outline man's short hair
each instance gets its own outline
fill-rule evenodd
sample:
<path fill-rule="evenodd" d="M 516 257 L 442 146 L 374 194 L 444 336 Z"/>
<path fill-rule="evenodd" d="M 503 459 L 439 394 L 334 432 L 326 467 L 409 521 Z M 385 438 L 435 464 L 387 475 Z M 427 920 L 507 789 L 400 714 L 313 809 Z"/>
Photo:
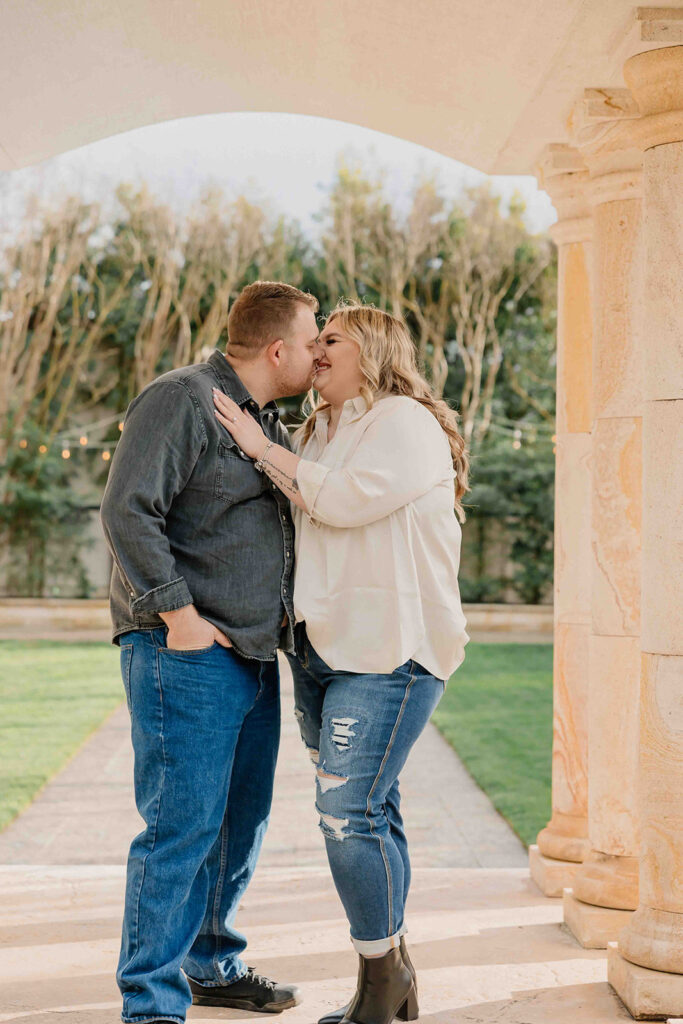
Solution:
<path fill-rule="evenodd" d="M 320 305 L 314 296 L 282 282 L 257 281 L 243 289 L 231 307 L 228 317 L 228 350 L 231 354 L 248 358 L 256 356 L 272 342 L 280 338 L 286 338 L 301 303 L 316 313 Z"/>

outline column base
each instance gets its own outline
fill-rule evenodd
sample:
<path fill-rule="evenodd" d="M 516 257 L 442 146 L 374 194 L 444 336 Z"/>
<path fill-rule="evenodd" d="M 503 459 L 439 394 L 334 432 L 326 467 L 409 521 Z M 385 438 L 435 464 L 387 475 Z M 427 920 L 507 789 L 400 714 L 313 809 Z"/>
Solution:
<path fill-rule="evenodd" d="M 634 911 L 638 908 L 639 892 L 639 857 L 611 855 L 592 849 L 587 854 L 573 885 L 575 897 L 585 903 L 622 910 Z"/>
<path fill-rule="evenodd" d="M 529 869 L 533 881 L 544 895 L 551 898 L 561 898 L 564 889 L 572 885 L 575 876 L 581 864 L 571 861 L 559 860 L 545 856 L 540 851 L 538 845 L 530 845 L 529 850 Z"/>
<path fill-rule="evenodd" d="M 537 842 L 540 851 L 543 856 L 559 861 L 582 862 L 590 849 L 590 843 L 587 837 L 587 819 L 583 817 L 574 817 L 555 812 L 547 826 L 538 833 Z"/>
<path fill-rule="evenodd" d="M 652 970 L 633 964 L 620 955 L 616 941 L 608 944 L 608 981 L 635 1020 L 665 1020 L 683 1015 L 683 975 Z"/>
<path fill-rule="evenodd" d="M 648 969 L 683 975 L 683 914 L 660 910 L 641 905 L 633 915 L 627 930 L 619 939 L 621 954 L 632 962 Z"/>
<path fill-rule="evenodd" d="M 575 897 L 571 888 L 566 888 L 563 894 L 563 917 L 564 923 L 583 948 L 594 949 L 606 949 L 609 942 L 616 941 L 621 931 L 628 923 L 632 917 L 633 911 L 601 907 L 581 902 Z"/>

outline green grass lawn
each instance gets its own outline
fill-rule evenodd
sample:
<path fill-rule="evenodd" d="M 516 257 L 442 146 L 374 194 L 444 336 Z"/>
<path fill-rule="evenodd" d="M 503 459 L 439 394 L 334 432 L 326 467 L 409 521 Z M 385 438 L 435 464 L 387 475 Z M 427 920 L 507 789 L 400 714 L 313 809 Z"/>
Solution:
<path fill-rule="evenodd" d="M 451 679 L 432 720 L 457 752 L 472 776 L 527 846 L 534 842 L 538 831 L 549 821 L 551 806 L 552 678 L 552 646 L 519 644 L 472 644 L 467 645 L 465 661 Z"/>
<path fill-rule="evenodd" d="M 59 770 L 86 738 L 124 698 L 118 663 L 118 650 L 106 643 L 69 643 L 0 641 L 0 829 L 7 825 L 33 798 L 41 787 Z"/>

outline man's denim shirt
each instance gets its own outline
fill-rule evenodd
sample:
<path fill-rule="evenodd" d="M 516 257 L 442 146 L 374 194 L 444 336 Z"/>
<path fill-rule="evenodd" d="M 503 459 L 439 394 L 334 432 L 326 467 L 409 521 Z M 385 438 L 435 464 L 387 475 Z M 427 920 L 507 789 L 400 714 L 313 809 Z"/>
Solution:
<path fill-rule="evenodd" d="M 214 351 L 208 361 L 168 372 L 149 384 L 130 404 L 112 464 L 100 512 L 105 533 L 114 561 L 110 592 L 114 644 L 126 631 L 156 628 L 165 624 L 158 614 L 194 603 L 200 615 L 213 623 L 231 640 L 238 654 L 254 659 L 273 660 L 278 646 L 292 653 L 294 615 L 292 585 L 294 534 L 288 499 L 257 469 L 215 417 L 211 388 L 218 387 L 256 417 L 269 438 L 290 448 L 286 429 L 280 424 L 277 406 L 272 401 L 260 410 L 222 353 Z M 285 612 L 289 618 L 287 628 L 280 629 Z"/>

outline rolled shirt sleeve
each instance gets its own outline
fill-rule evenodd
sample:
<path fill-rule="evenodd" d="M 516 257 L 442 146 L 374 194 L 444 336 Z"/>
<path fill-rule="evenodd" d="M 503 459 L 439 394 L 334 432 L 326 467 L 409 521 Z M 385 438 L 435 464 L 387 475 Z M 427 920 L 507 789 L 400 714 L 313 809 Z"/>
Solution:
<path fill-rule="evenodd" d="M 331 469 L 320 463 L 302 459 L 297 466 L 297 481 L 310 521 L 342 528 L 362 526 L 381 519 L 426 493 L 452 471 L 448 441 L 440 425 L 431 412 L 410 398 L 396 404 L 390 415 L 376 419 L 363 434 L 353 455 L 341 469 Z"/>
<path fill-rule="evenodd" d="M 185 487 L 206 441 L 200 412 L 190 392 L 179 382 L 153 382 L 131 404 L 127 413 L 122 434 L 113 458 L 101 508 L 101 519 L 107 543 L 130 596 L 130 607 L 132 614 L 171 611 L 194 603 L 185 579 L 178 572 L 165 530 L 166 516 L 174 498 Z"/>

